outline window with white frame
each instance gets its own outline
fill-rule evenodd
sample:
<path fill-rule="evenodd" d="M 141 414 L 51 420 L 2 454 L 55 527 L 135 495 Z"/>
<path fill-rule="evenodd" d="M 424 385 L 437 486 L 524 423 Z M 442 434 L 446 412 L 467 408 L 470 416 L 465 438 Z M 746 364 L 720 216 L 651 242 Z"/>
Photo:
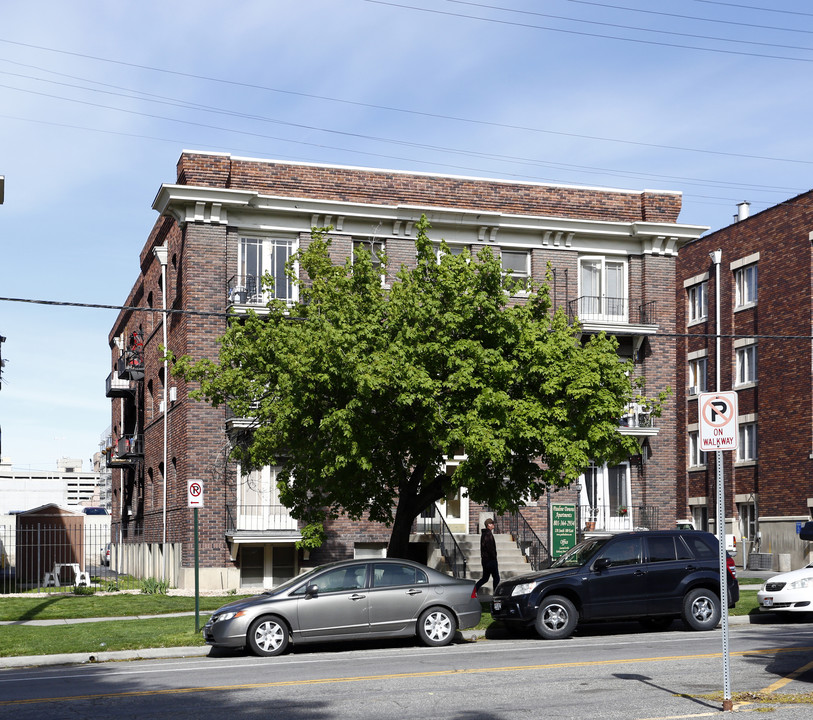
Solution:
<path fill-rule="evenodd" d="M 688 320 L 690 323 L 694 322 L 698 322 L 707 318 L 708 314 L 708 302 L 707 298 L 708 290 L 708 283 L 705 281 L 692 286 L 687 289 Z"/>
<path fill-rule="evenodd" d="M 579 281 L 580 285 L 580 302 L 579 315 L 584 319 L 601 319 L 617 321 L 625 321 L 627 317 L 627 296 L 626 263 L 622 260 L 618 260 L 601 257 L 582 257 L 580 261 Z"/>
<path fill-rule="evenodd" d="M 753 264 L 739 268 L 735 270 L 735 307 L 740 307 L 753 304 L 757 302 L 757 264 Z"/>
<path fill-rule="evenodd" d="M 382 259 L 385 253 L 385 244 L 383 241 L 369 240 L 365 239 L 363 240 L 354 240 L 353 244 L 354 252 L 354 257 L 357 250 L 362 249 L 366 250 L 370 255 L 373 268 L 379 270 L 381 277 L 382 288 L 386 281 L 384 264 Z"/>
<path fill-rule="evenodd" d="M 741 422 L 739 425 L 739 435 L 737 453 L 737 461 L 749 461 L 757 459 L 757 426 L 756 422 Z"/>
<path fill-rule="evenodd" d="M 688 386 L 690 395 L 695 395 L 706 391 L 707 387 L 707 358 L 704 356 L 690 359 L 688 363 Z"/>
<path fill-rule="evenodd" d="M 699 431 L 693 430 L 688 432 L 688 453 L 689 467 L 703 467 L 706 463 L 705 452 L 700 449 L 701 445 L 700 444 Z"/>
<path fill-rule="evenodd" d="M 451 245 L 447 244 L 445 251 L 440 245 L 436 246 L 436 255 L 439 263 L 442 256 L 446 254 L 455 256 L 462 255 L 466 247 L 465 245 Z"/>
<path fill-rule="evenodd" d="M 503 272 L 510 275 L 511 279 L 515 282 L 515 289 L 518 291 L 524 291 L 528 288 L 530 273 L 530 255 L 528 251 L 508 250 L 503 249 L 501 252 L 501 263 Z"/>
<path fill-rule="evenodd" d="M 735 386 L 755 383 L 757 380 L 757 345 L 753 343 L 735 348 Z"/>
<path fill-rule="evenodd" d="M 240 300 L 252 303 L 264 303 L 271 299 L 290 301 L 296 300 L 296 287 L 287 276 L 286 268 L 294 248 L 294 240 L 254 237 L 240 237 L 238 253 L 238 276 L 232 290 L 241 294 Z M 269 276 L 272 284 L 264 286 L 263 281 L 264 276 Z M 244 300 L 242 294 L 246 295 Z"/>

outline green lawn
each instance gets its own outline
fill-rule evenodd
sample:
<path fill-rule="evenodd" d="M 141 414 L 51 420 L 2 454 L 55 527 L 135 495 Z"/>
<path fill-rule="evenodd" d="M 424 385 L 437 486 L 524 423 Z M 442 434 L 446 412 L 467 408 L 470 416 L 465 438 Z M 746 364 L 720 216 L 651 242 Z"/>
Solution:
<path fill-rule="evenodd" d="M 165 595 L 161 594 L 136 594 L 84 595 L 62 594 L 43 597 L 16 596 L 3 598 L 0 602 L 0 621 L 63 619 L 102 617 L 118 617 L 162 614 L 195 610 L 195 597 Z M 201 596 L 199 602 L 201 610 L 213 610 L 241 596 Z"/>
<path fill-rule="evenodd" d="M 191 616 L 143 620 L 111 621 L 41 627 L 37 626 L 0 626 L 0 655 L 5 657 L 70 653 L 85 653 L 89 655 L 104 651 L 138 649 L 162 647 L 178 647 L 204 645 L 202 633 L 195 633 L 195 617 Z"/>

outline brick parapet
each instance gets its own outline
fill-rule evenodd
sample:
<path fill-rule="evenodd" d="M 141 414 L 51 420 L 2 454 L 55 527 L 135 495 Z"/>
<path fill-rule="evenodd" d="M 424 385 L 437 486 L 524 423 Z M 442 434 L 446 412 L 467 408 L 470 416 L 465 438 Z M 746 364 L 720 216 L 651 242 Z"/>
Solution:
<path fill-rule="evenodd" d="M 335 166 L 297 164 L 202 153 L 183 153 L 178 164 L 178 184 L 251 190 L 267 195 L 323 199 L 377 205 L 405 205 L 464 208 L 523 215 L 536 215 L 611 221 L 643 221 L 676 222 L 680 211 L 682 198 L 679 193 L 646 191 L 638 192 L 503 181 L 451 176 L 444 176 Z"/>

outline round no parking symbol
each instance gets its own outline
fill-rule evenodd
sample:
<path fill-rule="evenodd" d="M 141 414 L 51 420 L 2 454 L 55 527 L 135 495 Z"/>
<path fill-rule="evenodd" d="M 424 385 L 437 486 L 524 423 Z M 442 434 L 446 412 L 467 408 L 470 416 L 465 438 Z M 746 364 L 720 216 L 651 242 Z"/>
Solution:
<path fill-rule="evenodd" d="M 714 393 L 704 393 L 699 396 L 698 405 L 698 410 L 700 429 L 700 449 L 704 451 L 725 450 L 735 450 L 738 445 L 738 404 L 737 393 L 733 391 Z"/>
<path fill-rule="evenodd" d="M 203 497 L 203 483 L 199 480 L 188 480 L 188 507 L 197 508 L 204 506 Z"/>

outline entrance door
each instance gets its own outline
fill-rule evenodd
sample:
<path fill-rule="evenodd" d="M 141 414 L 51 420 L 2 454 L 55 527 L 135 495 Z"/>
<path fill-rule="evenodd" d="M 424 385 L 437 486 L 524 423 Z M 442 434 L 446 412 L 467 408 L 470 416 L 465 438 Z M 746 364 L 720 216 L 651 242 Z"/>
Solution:
<path fill-rule="evenodd" d="M 237 529 L 258 531 L 273 530 L 297 530 L 297 521 L 290 514 L 287 508 L 281 504 L 277 484 L 278 467 L 267 466 L 259 470 L 253 471 L 246 475 L 241 474 L 238 489 Z"/>
<path fill-rule="evenodd" d="M 615 466 L 591 465 L 581 478 L 580 484 L 582 488 L 580 499 L 582 523 L 594 523 L 594 530 L 632 530 L 632 512 L 630 504 L 630 464 L 626 462 Z"/>
<path fill-rule="evenodd" d="M 460 488 L 448 494 L 448 495 L 437 503 L 441 515 L 452 532 L 464 533 L 468 532 L 469 508 L 467 492 L 465 488 Z M 464 455 L 456 455 L 446 461 L 446 473 L 451 476 L 465 457 Z"/>

